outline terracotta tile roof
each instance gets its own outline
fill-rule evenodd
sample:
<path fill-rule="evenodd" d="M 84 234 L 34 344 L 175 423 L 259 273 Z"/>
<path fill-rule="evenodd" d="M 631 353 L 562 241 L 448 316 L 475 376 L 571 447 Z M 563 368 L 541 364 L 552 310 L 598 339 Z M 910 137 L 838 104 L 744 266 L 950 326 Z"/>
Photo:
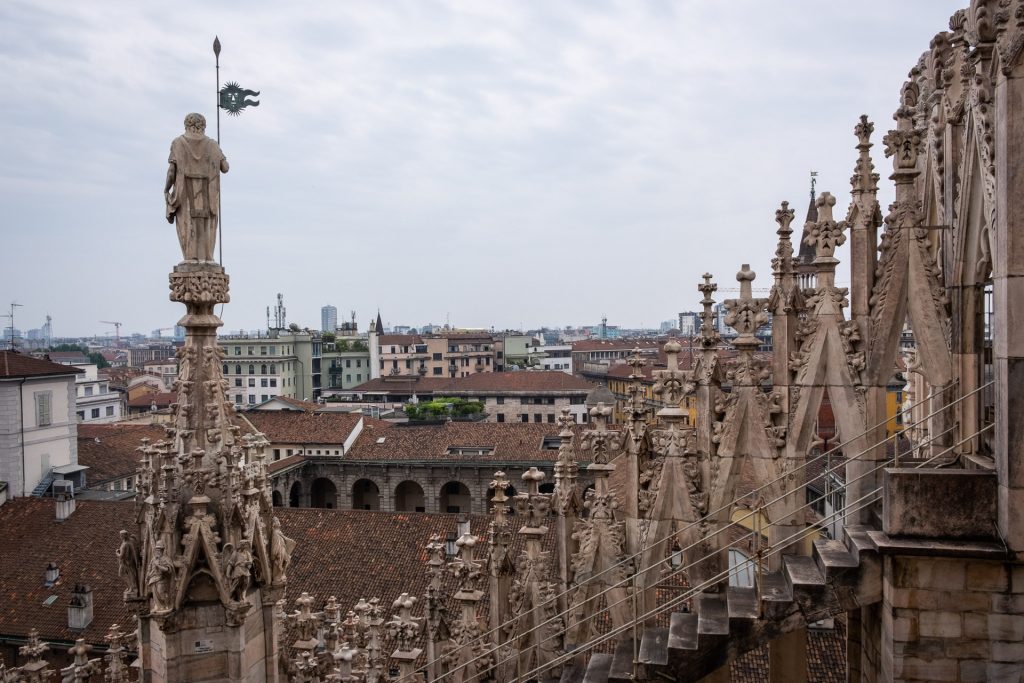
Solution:
<path fill-rule="evenodd" d="M 422 337 L 418 335 L 385 334 L 378 336 L 378 346 L 411 346 L 423 343 Z"/>
<path fill-rule="evenodd" d="M 556 424 L 534 423 L 449 422 L 438 425 L 421 425 L 411 426 L 390 424 L 386 427 L 366 426 L 347 456 L 349 460 L 372 461 L 437 461 L 459 463 L 470 461 L 552 463 L 557 458 L 557 450 L 544 450 L 543 445 L 545 437 L 558 437 L 559 429 Z M 478 455 L 448 454 L 449 447 L 479 448 L 493 448 L 493 453 Z M 576 427 L 576 457 L 582 462 L 589 462 L 589 452 L 584 450 L 578 441 L 581 428 Z"/>
<path fill-rule="evenodd" d="M 297 455 L 288 456 L 279 460 L 268 463 L 268 472 L 272 475 L 302 464 L 307 458 L 303 455 L 295 454 Z"/>
<path fill-rule="evenodd" d="M 415 393 L 422 395 L 442 393 L 456 395 L 467 393 L 538 392 L 575 392 L 584 394 L 594 388 L 594 384 L 580 377 L 557 371 L 517 371 L 513 372 L 490 372 L 478 373 L 464 377 L 449 378 L 422 377 L 414 375 L 407 375 L 377 378 L 354 387 L 350 392 L 365 393 Z"/>
<path fill-rule="evenodd" d="M 350 392 L 365 393 L 385 393 L 389 392 L 402 393 L 428 393 L 445 390 L 452 380 L 448 378 L 422 377 L 415 375 L 398 375 L 377 378 L 363 383 L 349 390 Z"/>
<path fill-rule="evenodd" d="M 90 487 L 112 480 L 122 479 L 134 474 L 139 462 L 139 454 L 137 450 L 143 438 L 149 438 L 153 443 L 165 437 L 165 428 L 153 425 L 113 423 L 109 424 L 95 424 L 83 423 L 78 426 L 78 463 L 90 467 L 87 473 L 87 483 Z"/>
<path fill-rule="evenodd" d="M 128 408 L 149 408 L 155 403 L 158 409 L 166 408 L 177 401 L 177 394 L 173 392 L 154 392 L 140 396 L 128 401 Z"/>
<path fill-rule="evenodd" d="M 315 402 L 302 400 L 284 396 L 275 396 L 262 403 L 247 409 L 250 411 L 258 411 L 263 410 L 261 406 L 275 401 L 284 403 L 293 408 L 303 411 L 314 411 L 319 409 L 323 406 Z"/>
<path fill-rule="evenodd" d="M 82 374 L 85 370 L 54 362 L 50 360 L 37 358 L 14 351 L 0 351 L 0 378 L 13 378 L 77 374 Z"/>
<path fill-rule="evenodd" d="M 320 412 L 276 411 L 247 411 L 242 417 L 250 423 L 258 431 L 263 433 L 272 443 L 307 444 L 342 444 L 349 436 L 361 418 L 360 414 L 328 411 Z"/>
<path fill-rule="evenodd" d="M 847 662 L 845 647 L 845 625 L 837 619 L 835 629 L 809 629 L 807 633 L 808 680 L 817 683 L 843 683 L 847 680 L 846 676 Z M 733 661 L 730 667 L 731 681 L 735 683 L 769 683 L 768 652 L 766 645 L 746 653 Z"/>
<path fill-rule="evenodd" d="M 70 352 L 65 351 L 61 352 L 49 352 L 46 357 L 53 362 L 64 364 L 75 363 L 89 363 L 89 360 L 87 356 L 81 352 Z"/>
<path fill-rule="evenodd" d="M 479 392 L 499 393 L 504 392 L 574 392 L 584 394 L 594 388 L 594 384 L 580 377 L 557 371 L 517 371 L 515 372 L 498 372 L 478 373 L 464 377 L 451 379 L 450 384 L 445 390 L 452 393 Z"/>

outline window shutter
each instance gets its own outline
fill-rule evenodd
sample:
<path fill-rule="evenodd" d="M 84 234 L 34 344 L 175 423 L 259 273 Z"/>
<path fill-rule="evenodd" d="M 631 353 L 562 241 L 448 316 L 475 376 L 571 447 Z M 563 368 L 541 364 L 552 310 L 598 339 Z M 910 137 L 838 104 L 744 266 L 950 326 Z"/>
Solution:
<path fill-rule="evenodd" d="M 41 392 L 36 395 L 37 419 L 37 426 L 46 426 L 51 424 L 51 392 Z"/>

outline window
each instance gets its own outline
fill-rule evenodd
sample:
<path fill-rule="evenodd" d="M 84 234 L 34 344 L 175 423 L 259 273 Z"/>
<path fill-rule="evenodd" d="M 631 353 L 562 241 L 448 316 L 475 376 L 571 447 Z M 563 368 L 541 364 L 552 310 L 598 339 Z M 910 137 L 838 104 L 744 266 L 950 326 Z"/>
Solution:
<path fill-rule="evenodd" d="M 248 404 L 251 405 L 255 405 L 256 401 L 256 399 L 255 395 L 249 395 L 248 398 Z"/>
<path fill-rule="evenodd" d="M 95 419 L 100 417 L 100 409 L 98 408 L 94 408 L 92 409 L 91 410 L 91 419 Z"/>
<path fill-rule="evenodd" d="M 239 356 L 241 355 L 241 347 L 239 346 L 235 346 L 234 349 L 234 355 Z"/>
<path fill-rule="evenodd" d="M 236 394 L 234 398 L 234 401 L 236 405 L 241 405 L 242 403 L 242 395 L 240 394 Z"/>
<path fill-rule="evenodd" d="M 542 415 L 540 414 L 534 414 L 534 422 L 537 423 L 541 423 L 542 421 Z"/>
<path fill-rule="evenodd" d="M 228 364 L 224 363 L 222 367 L 222 371 L 225 375 L 229 374 L 229 368 Z"/>
<path fill-rule="evenodd" d="M 552 412 L 547 415 L 547 422 L 550 423 L 554 423 L 555 421 L 555 416 Z"/>
<path fill-rule="evenodd" d="M 451 446 L 447 448 L 446 453 L 450 455 L 464 455 L 468 456 L 481 455 L 490 455 L 494 453 L 494 447 L 461 447 Z"/>
<path fill-rule="evenodd" d="M 273 450 L 273 456 L 275 461 L 280 459 L 281 455 L 281 453 L 280 449 L 276 448 L 274 449 Z"/>
<path fill-rule="evenodd" d="M 268 379 L 264 377 L 260 379 L 261 384 L 260 386 L 265 388 L 268 387 Z"/>
<path fill-rule="evenodd" d="M 356 367 L 359 368 L 361 367 L 361 359 L 356 359 Z"/>
<path fill-rule="evenodd" d="M 405 368 L 407 369 L 411 369 L 412 365 L 411 364 L 411 360 L 407 360 L 409 359 L 405 360 Z"/>
<path fill-rule="evenodd" d="M 235 367 L 235 374 L 241 374 L 242 370 L 241 371 L 241 366 L 240 364 L 236 364 Z"/>
<path fill-rule="evenodd" d="M 52 419 L 51 410 L 52 404 L 52 392 L 46 391 L 44 392 L 39 392 L 35 394 L 36 410 L 36 425 L 40 427 L 50 425 Z"/>
<path fill-rule="evenodd" d="M 525 423 L 529 422 L 529 415 L 527 414 L 521 414 L 520 417 L 521 422 Z"/>
<path fill-rule="evenodd" d="M 237 387 L 241 387 L 243 386 L 242 379 L 240 378 L 235 378 L 234 382 L 234 386 Z"/>
<path fill-rule="evenodd" d="M 253 375 L 251 374 L 256 374 L 255 371 L 255 365 L 253 364 L 249 364 L 248 367 L 248 374 Z"/>
<path fill-rule="evenodd" d="M 436 361 L 442 360 L 442 354 L 440 353 L 434 353 L 432 354 L 432 358 L 435 362 Z"/>
<path fill-rule="evenodd" d="M 348 383 L 351 383 L 351 374 L 346 374 L 346 380 L 344 380 Z"/>
<path fill-rule="evenodd" d="M 433 370 L 433 375 L 442 375 L 442 368 L 440 367 L 434 367 Z"/>
<path fill-rule="evenodd" d="M 501 423 L 505 422 L 505 417 L 503 413 L 497 413 L 496 418 L 497 422 Z"/>
<path fill-rule="evenodd" d="M 496 397 L 496 403 L 499 405 L 503 405 L 505 402 L 505 397 L 503 396 L 500 396 Z"/>
<path fill-rule="evenodd" d="M 260 355 L 267 355 L 267 347 L 265 346 L 260 346 Z"/>
<path fill-rule="evenodd" d="M 270 355 L 276 355 L 276 346 L 271 346 L 270 345 L 269 350 Z"/>
<path fill-rule="evenodd" d="M 351 359 L 346 359 L 345 362 L 345 367 L 347 368 L 351 368 Z"/>
<path fill-rule="evenodd" d="M 251 387 L 255 387 L 255 378 L 250 377 L 248 380 L 248 386 Z"/>
<path fill-rule="evenodd" d="M 269 386 L 272 387 L 277 387 L 277 379 L 275 378 L 270 378 L 269 382 Z"/>
<path fill-rule="evenodd" d="M 252 356 L 254 353 L 254 346 L 248 346 L 247 349 L 247 355 Z"/>
<path fill-rule="evenodd" d="M 261 395 L 260 398 L 260 403 L 265 402 L 269 399 L 268 395 Z"/>
<path fill-rule="evenodd" d="M 84 421 L 85 418 L 84 411 L 77 411 L 77 417 L 79 421 Z"/>
<path fill-rule="evenodd" d="M 110 417 L 114 415 L 114 407 L 112 406 L 107 406 L 105 409 L 105 416 Z"/>
<path fill-rule="evenodd" d="M 276 364 L 271 364 L 270 367 L 270 374 L 276 374 Z"/>

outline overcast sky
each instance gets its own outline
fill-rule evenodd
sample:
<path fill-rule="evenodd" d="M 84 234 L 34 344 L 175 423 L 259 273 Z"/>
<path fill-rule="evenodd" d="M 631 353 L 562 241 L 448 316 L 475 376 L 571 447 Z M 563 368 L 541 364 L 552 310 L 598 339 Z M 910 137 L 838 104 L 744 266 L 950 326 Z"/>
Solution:
<path fill-rule="evenodd" d="M 334 304 L 342 319 L 354 308 L 362 329 L 380 307 L 386 324 L 451 323 L 469 328 L 594 324 L 606 313 L 611 324 L 653 326 L 697 305 L 700 273 L 712 271 L 723 288 L 735 286 L 735 273 L 745 261 L 759 274 L 754 286 L 769 286 L 777 203 L 788 198 L 802 219 L 808 202 L 808 170 L 819 170 L 820 188 L 838 196 L 837 216 L 844 215 L 855 156 L 853 127 L 862 112 L 876 122 L 875 162 L 884 177 L 883 209 L 891 195 L 881 143 L 907 72 L 964 0 L 920 0 L 672 2 L 608 1 L 370 2 L 119 3 L 5 0 L 0 6 L 0 217 L 3 229 L 0 304 L 18 301 L 17 328 L 39 327 L 49 312 L 56 336 L 109 332 L 99 320 L 121 320 L 124 332 L 172 326 L 184 311 L 168 299 L 167 272 L 181 258 L 173 226 L 165 222 L 162 191 L 169 145 L 190 110 L 205 114 L 215 135 L 213 36 L 221 36 L 221 78 L 261 92 L 260 106 L 221 120 L 222 146 L 232 166 L 223 183 L 224 263 L 233 280 L 224 329 L 263 327 L 266 307 L 282 291 L 290 322 L 319 328 L 321 305 Z"/>

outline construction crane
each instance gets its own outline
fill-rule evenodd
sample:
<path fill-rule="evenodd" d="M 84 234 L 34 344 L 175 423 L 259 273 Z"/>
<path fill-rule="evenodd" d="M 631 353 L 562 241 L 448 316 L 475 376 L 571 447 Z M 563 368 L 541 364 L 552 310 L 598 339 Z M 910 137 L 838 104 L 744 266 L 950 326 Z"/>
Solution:
<path fill-rule="evenodd" d="M 120 328 L 122 324 L 121 322 L 109 321 L 105 321 L 101 320 L 100 323 L 109 325 L 113 325 L 115 328 L 115 335 L 116 343 L 119 344 L 120 342 Z"/>
<path fill-rule="evenodd" d="M 166 327 L 164 328 L 158 328 L 153 330 L 151 334 L 155 336 L 158 339 L 162 339 L 162 331 L 169 331 L 174 329 L 174 327 Z"/>

